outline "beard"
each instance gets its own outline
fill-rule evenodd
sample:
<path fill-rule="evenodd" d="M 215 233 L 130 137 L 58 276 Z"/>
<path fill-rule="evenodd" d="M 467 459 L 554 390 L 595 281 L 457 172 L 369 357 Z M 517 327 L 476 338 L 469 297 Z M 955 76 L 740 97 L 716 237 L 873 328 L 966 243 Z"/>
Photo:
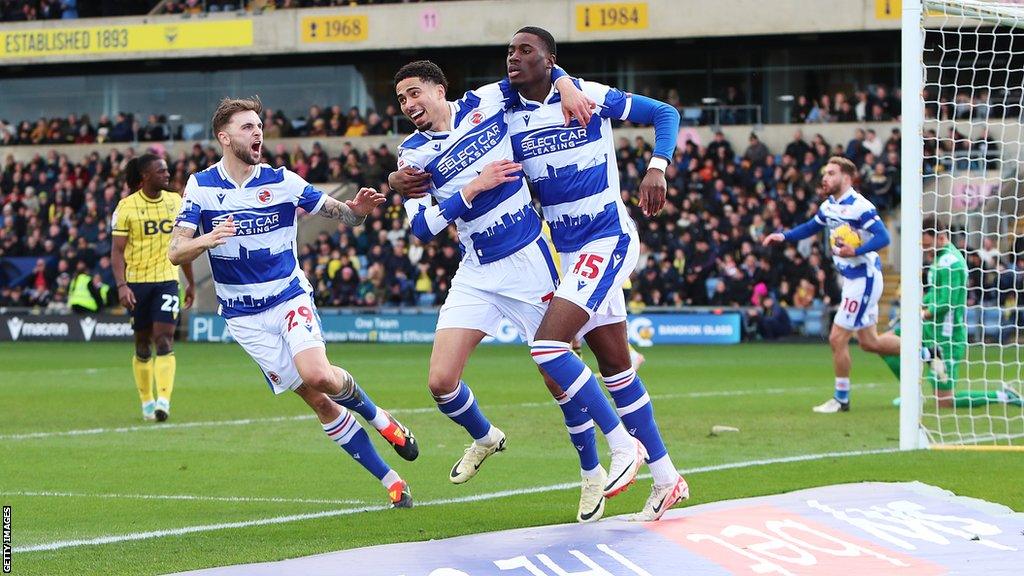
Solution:
<path fill-rule="evenodd" d="M 236 158 L 245 163 L 251 165 L 258 165 L 260 158 L 258 154 L 254 153 L 248 145 L 243 145 L 232 140 L 231 147 L 231 151 L 236 157 Z"/>

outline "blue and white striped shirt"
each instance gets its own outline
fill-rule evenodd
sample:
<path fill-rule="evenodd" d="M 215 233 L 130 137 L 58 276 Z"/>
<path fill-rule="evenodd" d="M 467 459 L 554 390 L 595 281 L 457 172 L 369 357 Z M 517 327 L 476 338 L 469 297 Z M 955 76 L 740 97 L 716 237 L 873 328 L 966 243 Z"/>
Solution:
<path fill-rule="evenodd" d="M 430 196 L 419 199 L 407 199 L 404 204 L 410 219 L 413 233 L 425 242 L 446 228 L 449 222 L 455 221 L 466 262 L 487 264 L 511 255 L 537 239 L 541 229 L 540 218 L 532 206 L 529 189 L 524 177 L 478 194 L 470 206 L 460 192 L 491 162 L 513 158 L 505 109 L 512 94 L 506 82 L 490 84 L 468 92 L 458 102 L 449 102 L 452 120 L 450 132 L 419 131 L 408 137 L 399 148 L 399 168 L 410 166 L 431 173 Z M 438 203 L 432 204 L 431 195 Z"/>
<path fill-rule="evenodd" d="M 297 262 L 296 241 L 297 207 L 311 214 L 320 211 L 327 197 L 296 174 L 284 168 L 274 169 L 265 164 L 257 165 L 248 179 L 240 185 L 233 182 L 219 162 L 213 166 L 191 176 L 186 185 L 181 211 L 175 225 L 207 232 L 232 215 L 238 232 L 223 245 L 210 249 L 208 253 L 221 315 L 228 318 L 258 313 L 301 294 L 313 291 Z"/>
<path fill-rule="evenodd" d="M 656 154 L 671 160 L 679 123 L 678 112 L 670 105 L 638 95 L 633 95 L 602 84 L 575 79 L 576 86 L 599 105 L 586 127 L 575 120 L 565 128 L 560 95 L 553 85 L 544 102 L 533 102 L 519 95 L 509 120 L 515 159 L 522 164 L 541 204 L 544 217 L 551 229 L 552 240 L 559 253 L 577 252 L 587 243 L 596 239 L 635 232 L 635 227 L 622 200 L 611 120 L 625 120 L 656 125 Z"/>

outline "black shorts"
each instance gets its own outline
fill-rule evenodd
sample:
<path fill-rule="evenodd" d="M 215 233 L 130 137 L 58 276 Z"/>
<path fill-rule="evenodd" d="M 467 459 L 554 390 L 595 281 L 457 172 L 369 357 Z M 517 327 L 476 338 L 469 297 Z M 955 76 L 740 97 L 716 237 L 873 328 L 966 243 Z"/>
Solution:
<path fill-rule="evenodd" d="M 135 296 L 136 304 L 132 316 L 132 327 L 136 330 L 149 328 L 154 323 L 160 323 L 177 324 L 180 307 L 178 281 L 167 281 L 165 282 L 135 283 L 127 283 Z"/>

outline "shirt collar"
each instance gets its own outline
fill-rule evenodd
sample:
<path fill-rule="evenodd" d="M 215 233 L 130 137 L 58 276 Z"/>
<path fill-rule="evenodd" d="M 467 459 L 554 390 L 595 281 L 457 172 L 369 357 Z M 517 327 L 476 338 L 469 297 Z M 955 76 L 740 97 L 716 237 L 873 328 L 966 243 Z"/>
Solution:
<path fill-rule="evenodd" d="M 223 164 L 223 158 L 215 164 L 215 166 L 218 172 L 223 179 L 237 188 L 244 188 L 247 183 L 258 176 L 262 169 L 262 164 L 256 164 L 250 174 L 240 185 L 234 181 L 227 172 Z"/>
<path fill-rule="evenodd" d="M 521 104 L 528 108 L 534 109 L 539 107 L 542 104 L 549 104 L 558 92 L 553 82 L 548 93 L 542 102 L 533 101 L 523 96 L 521 92 L 517 92 Z"/>
<path fill-rule="evenodd" d="M 848 199 L 856 192 L 851 186 L 843 195 L 836 199 L 832 196 L 829 197 L 835 203 L 841 203 Z"/>

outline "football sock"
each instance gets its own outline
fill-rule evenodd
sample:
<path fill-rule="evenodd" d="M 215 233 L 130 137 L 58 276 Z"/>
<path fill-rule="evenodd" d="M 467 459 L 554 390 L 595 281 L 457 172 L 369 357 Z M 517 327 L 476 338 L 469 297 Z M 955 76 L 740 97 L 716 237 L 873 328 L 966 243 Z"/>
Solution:
<path fill-rule="evenodd" d="M 402 480 L 398 473 L 392 469 L 385 474 L 380 480 L 382 484 L 386 489 L 390 489 L 396 482 L 400 482 Z"/>
<path fill-rule="evenodd" d="M 136 354 L 132 356 L 132 367 L 135 381 L 139 394 L 142 403 L 152 402 L 154 400 L 153 391 L 153 383 L 154 379 L 153 368 L 154 363 L 152 357 L 143 359 L 139 358 Z"/>
<path fill-rule="evenodd" d="M 347 394 L 342 393 L 330 397 L 334 402 L 346 408 L 355 412 L 361 416 L 378 430 L 382 430 L 388 426 L 390 422 L 384 411 L 378 409 L 378 408 L 372 400 L 353 379 L 352 385 Z"/>
<path fill-rule="evenodd" d="M 605 385 L 608 389 L 617 408 L 617 412 L 629 433 L 641 441 L 648 453 L 648 463 L 667 458 L 669 474 L 657 475 L 653 466 L 651 470 L 655 484 L 663 485 L 674 481 L 677 475 L 668 455 L 654 417 L 654 413 L 650 398 L 640 378 L 631 367 L 624 372 L 609 376 L 602 376 Z M 662 465 L 661 470 L 666 469 Z"/>
<path fill-rule="evenodd" d="M 154 372 L 158 398 L 164 399 L 169 401 L 173 390 L 176 370 L 176 360 L 173 352 L 156 356 L 154 362 Z"/>
<path fill-rule="evenodd" d="M 850 378 L 837 378 L 835 380 L 835 392 L 834 396 L 837 401 L 844 404 L 849 401 L 850 383 Z"/>
<path fill-rule="evenodd" d="M 654 485 L 662 486 L 675 483 L 680 476 L 667 453 L 659 459 L 650 461 L 648 465 L 652 475 Z"/>
<path fill-rule="evenodd" d="M 628 448 L 633 442 L 618 416 L 609 404 L 592 372 L 580 358 L 573 354 L 569 343 L 549 340 L 538 340 L 531 345 L 531 355 L 535 361 L 565 392 L 581 409 L 585 408 L 595 423 L 599 426 L 613 450 Z"/>
<path fill-rule="evenodd" d="M 465 382 L 460 381 L 457 388 L 453 392 L 435 398 L 439 410 L 466 430 L 474 440 L 480 440 L 489 439 L 489 433 L 492 427 L 490 423 L 482 413 L 469 386 Z"/>
<path fill-rule="evenodd" d="M 345 410 L 341 410 L 341 414 L 332 422 L 323 424 L 323 428 L 328 437 L 346 451 L 355 460 L 377 478 L 382 481 L 391 469 L 381 458 L 373 446 L 368 436 L 352 414 Z"/>
<path fill-rule="evenodd" d="M 593 421 L 586 412 L 582 411 L 576 403 L 564 393 L 555 399 L 563 413 L 566 427 L 571 441 L 579 454 L 581 470 L 586 471 L 595 471 L 600 463 L 597 448 Z"/>
<path fill-rule="evenodd" d="M 897 355 L 885 355 L 881 357 L 882 359 L 888 367 L 898 379 L 900 376 L 900 357 Z"/>

